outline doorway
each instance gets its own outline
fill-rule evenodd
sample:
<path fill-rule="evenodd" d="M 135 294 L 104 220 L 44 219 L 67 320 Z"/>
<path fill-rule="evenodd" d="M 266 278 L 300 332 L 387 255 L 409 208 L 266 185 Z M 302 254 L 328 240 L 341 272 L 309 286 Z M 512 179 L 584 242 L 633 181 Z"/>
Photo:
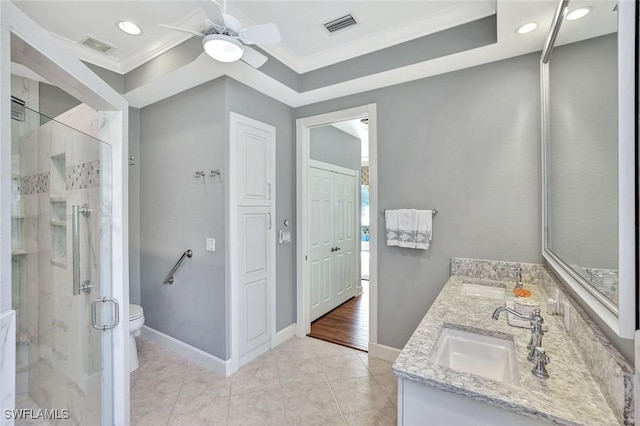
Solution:
<path fill-rule="evenodd" d="M 298 231 L 300 244 L 298 248 L 298 319 L 297 335 L 306 335 L 368 352 L 376 340 L 376 264 L 374 240 L 376 236 L 372 226 L 376 221 L 371 213 L 375 210 L 375 146 L 371 149 L 371 141 L 375 142 L 375 104 L 298 120 L 298 137 L 299 141 L 298 170 L 299 184 L 298 193 Z M 339 205 L 336 200 L 341 197 L 348 198 L 353 202 Z M 340 236 L 343 231 L 353 236 L 352 240 Z M 339 218 L 346 213 L 349 221 Z"/>

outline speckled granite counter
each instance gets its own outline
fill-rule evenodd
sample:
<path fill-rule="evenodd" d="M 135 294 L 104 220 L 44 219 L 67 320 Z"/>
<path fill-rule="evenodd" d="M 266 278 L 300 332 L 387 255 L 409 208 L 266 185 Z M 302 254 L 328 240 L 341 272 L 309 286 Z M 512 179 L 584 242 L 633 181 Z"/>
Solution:
<path fill-rule="evenodd" d="M 556 316 L 545 314 L 543 295 L 536 286 L 525 285 L 532 293 L 532 299 L 539 300 L 548 330 L 543 337 L 543 346 L 551 359 L 547 368 L 551 378 L 545 380 L 534 377 L 530 372 L 533 365 L 526 359 L 528 351 L 526 347 L 530 338 L 530 330 L 508 325 L 505 312 L 497 322 L 490 317 L 494 309 L 504 303 L 499 300 L 461 295 L 463 280 L 483 281 L 466 277 L 452 276 L 447 283 L 393 365 L 393 371 L 396 376 L 449 392 L 458 394 L 520 414 L 564 425 L 615 425 L 619 424 L 597 385 L 578 353 L 576 348 Z M 520 383 L 514 387 L 475 375 L 446 368 L 430 362 L 434 346 L 444 324 L 487 330 L 514 335 Z M 508 293 L 513 287 L 513 282 L 505 282 Z M 487 284 L 498 284 L 494 281 L 485 280 Z"/>

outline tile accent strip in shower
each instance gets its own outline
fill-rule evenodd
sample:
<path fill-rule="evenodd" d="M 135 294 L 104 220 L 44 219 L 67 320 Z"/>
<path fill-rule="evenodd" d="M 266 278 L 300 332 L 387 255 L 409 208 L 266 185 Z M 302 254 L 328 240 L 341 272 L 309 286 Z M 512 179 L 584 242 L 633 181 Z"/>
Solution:
<path fill-rule="evenodd" d="M 100 182 L 100 160 L 97 160 L 89 162 L 83 163 L 72 166 L 66 167 L 66 189 L 69 190 L 89 188 L 98 187 Z"/>
<path fill-rule="evenodd" d="M 50 188 L 50 172 L 45 172 L 36 174 L 22 177 L 20 177 L 20 185 L 19 192 L 23 195 L 29 195 L 49 192 Z"/>

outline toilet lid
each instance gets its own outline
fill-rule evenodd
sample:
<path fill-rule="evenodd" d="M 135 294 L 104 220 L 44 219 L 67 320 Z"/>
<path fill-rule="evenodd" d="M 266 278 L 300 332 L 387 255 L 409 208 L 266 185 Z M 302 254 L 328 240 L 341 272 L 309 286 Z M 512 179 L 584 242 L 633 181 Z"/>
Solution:
<path fill-rule="evenodd" d="M 143 314 L 143 310 L 141 306 L 133 304 L 129 304 L 129 319 L 132 320 L 136 319 L 142 316 Z"/>

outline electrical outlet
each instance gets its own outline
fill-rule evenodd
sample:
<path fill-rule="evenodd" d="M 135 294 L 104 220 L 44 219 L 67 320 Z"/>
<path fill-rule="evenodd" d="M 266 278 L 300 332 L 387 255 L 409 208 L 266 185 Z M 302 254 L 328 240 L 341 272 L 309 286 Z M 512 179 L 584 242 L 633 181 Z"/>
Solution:
<path fill-rule="evenodd" d="M 215 239 L 213 238 L 206 238 L 206 250 L 214 252 L 215 250 Z"/>

